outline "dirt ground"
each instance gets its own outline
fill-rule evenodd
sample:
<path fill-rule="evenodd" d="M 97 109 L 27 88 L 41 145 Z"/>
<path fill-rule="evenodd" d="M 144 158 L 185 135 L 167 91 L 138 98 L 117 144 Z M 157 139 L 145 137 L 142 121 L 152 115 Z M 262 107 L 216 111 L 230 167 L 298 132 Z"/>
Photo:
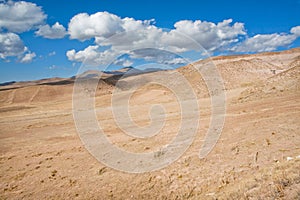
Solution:
<path fill-rule="evenodd" d="M 199 96 L 200 116 L 199 127 L 196 138 L 188 150 L 175 162 L 160 170 L 138 174 L 121 172 L 108 167 L 97 161 L 84 147 L 77 133 L 72 114 L 72 83 L 25 85 L 17 88 L 1 87 L 0 97 L 0 199 L 144 199 L 300 199 L 300 80 L 299 49 L 291 51 L 271 54 L 260 54 L 250 57 L 228 57 L 214 58 L 225 82 L 226 92 L 226 116 L 223 131 L 216 145 L 210 154 L 203 159 L 199 159 L 198 155 L 211 119 L 210 99 L 205 95 Z M 149 139 L 139 139 L 124 135 L 115 122 L 111 110 L 111 86 L 98 84 L 100 88 L 96 98 L 96 112 L 98 120 L 107 136 L 115 145 L 133 152 L 148 152 L 156 150 L 169 142 L 178 130 L 180 119 L 178 104 L 173 94 L 166 89 L 150 86 L 138 90 L 130 100 L 132 119 L 140 126 L 147 125 L 150 120 L 147 112 L 153 103 L 163 103 L 167 114 L 165 126 L 159 134 Z M 192 69 L 187 76 L 196 84 Z M 182 68 L 182 73 L 186 73 L 190 68 Z M 144 76 L 155 76 L 154 72 Z M 270 69 L 278 70 L 275 75 Z"/>

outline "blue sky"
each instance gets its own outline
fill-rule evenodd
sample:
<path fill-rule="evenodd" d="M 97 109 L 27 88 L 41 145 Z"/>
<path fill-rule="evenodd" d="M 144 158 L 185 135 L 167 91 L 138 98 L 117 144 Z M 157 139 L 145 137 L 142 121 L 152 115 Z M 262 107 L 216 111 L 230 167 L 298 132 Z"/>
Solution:
<path fill-rule="evenodd" d="M 211 55 L 228 54 L 251 53 L 282 50 L 300 46 L 300 0 L 280 1 L 239 1 L 235 0 L 219 1 L 198 1 L 194 0 L 168 1 L 108 0 L 88 1 L 78 0 L 74 1 L 64 0 L 57 1 L 34 0 L 30 1 L 0 1 L 0 65 L 1 71 L 0 82 L 27 80 L 33 80 L 50 77 L 69 77 L 76 74 L 82 62 L 95 65 L 101 65 L 121 53 L 126 55 L 116 59 L 115 65 L 121 67 L 135 65 L 133 59 L 140 61 L 143 57 L 149 57 L 150 62 L 184 64 L 180 58 L 162 52 L 169 51 L 181 55 L 186 55 L 190 52 L 196 53 L 194 46 L 175 33 L 177 31 L 186 35 L 202 45 Z M 127 41 L 122 40 L 122 46 L 115 41 L 108 41 L 113 34 L 119 34 L 125 38 L 132 38 Z M 159 51 L 143 51 L 127 52 L 126 50 L 132 48 L 138 49 L 149 46 Z"/>

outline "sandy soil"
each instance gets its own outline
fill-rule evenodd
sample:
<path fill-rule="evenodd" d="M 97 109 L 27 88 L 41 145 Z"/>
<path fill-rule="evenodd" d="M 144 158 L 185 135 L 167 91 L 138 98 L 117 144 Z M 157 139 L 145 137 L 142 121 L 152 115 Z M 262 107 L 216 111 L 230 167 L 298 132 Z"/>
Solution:
<path fill-rule="evenodd" d="M 189 66 L 178 69 L 197 89 L 198 102 L 200 106 L 200 120 L 196 138 L 191 146 L 180 159 L 161 170 L 139 174 L 131 174 L 111 169 L 100 163 L 85 149 L 76 131 L 72 113 L 72 99 L 73 81 L 65 80 L 59 84 L 54 80 L 6 86 L 0 87 L 0 199 L 153 199 L 300 199 L 300 86 L 300 49 L 295 49 L 290 51 L 243 56 L 221 57 L 213 58 L 225 82 L 227 101 L 226 121 L 220 139 L 211 153 L 205 159 L 199 159 L 198 154 L 208 127 L 211 116 L 210 102 L 205 84 L 193 68 Z M 164 105 L 166 112 L 165 126 L 159 134 L 149 139 L 140 139 L 124 135 L 115 122 L 111 110 L 111 95 L 113 87 L 103 80 L 98 86 L 96 101 L 96 112 L 98 120 L 110 141 L 121 148 L 134 152 L 148 152 L 153 151 L 170 142 L 178 130 L 180 119 L 180 111 L 174 95 L 168 89 L 152 85 L 148 85 L 136 91 L 130 99 L 131 115 L 136 124 L 143 126 L 150 122 L 148 111 L 152 104 L 157 103 Z M 130 77 L 126 80 L 156 76 L 157 72 Z M 201 61 L 196 65 L 201 68 Z"/>

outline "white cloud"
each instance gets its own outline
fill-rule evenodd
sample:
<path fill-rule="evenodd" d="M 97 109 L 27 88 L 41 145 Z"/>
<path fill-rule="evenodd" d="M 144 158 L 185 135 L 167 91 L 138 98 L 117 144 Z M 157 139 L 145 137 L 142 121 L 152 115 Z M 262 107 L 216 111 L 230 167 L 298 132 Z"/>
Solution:
<path fill-rule="evenodd" d="M 127 59 L 123 58 L 117 60 L 112 64 L 119 66 L 127 67 L 132 66 L 133 62 Z"/>
<path fill-rule="evenodd" d="M 240 52 L 256 52 L 273 51 L 279 48 L 279 47 L 283 47 L 287 46 L 291 44 L 299 37 L 300 37 L 300 26 L 295 26 L 297 27 L 292 27 L 290 31 L 290 34 L 285 33 L 259 34 L 258 34 L 252 37 L 250 37 L 246 39 L 230 49 L 231 51 Z"/>
<path fill-rule="evenodd" d="M 107 12 L 99 12 L 91 15 L 85 13 L 81 13 L 73 17 L 70 22 L 68 27 L 68 31 L 70 38 L 82 41 L 89 39 L 94 38 L 95 45 L 90 46 L 83 50 L 79 51 L 71 50 L 67 52 L 68 59 L 77 62 L 84 62 L 102 65 L 108 63 L 116 56 L 122 54 L 127 54 L 132 58 L 142 58 L 146 60 L 154 60 L 159 63 L 168 64 L 182 64 L 187 62 L 175 56 L 170 54 L 170 52 L 177 54 L 184 53 L 195 50 L 203 51 L 199 53 L 205 54 L 204 50 L 208 50 L 207 54 L 211 55 L 215 52 L 225 51 L 246 52 L 259 52 L 276 50 L 278 47 L 290 45 L 296 38 L 300 36 L 300 26 L 294 27 L 287 33 L 259 34 L 249 38 L 246 31 L 243 23 L 237 22 L 233 23 L 233 19 L 227 19 L 217 23 L 197 20 L 196 21 L 186 20 L 182 20 L 175 23 L 173 29 L 169 30 L 165 30 L 155 26 L 155 20 L 138 20 L 131 18 L 123 18 Z M 205 49 L 201 49 L 200 45 Z"/>
<path fill-rule="evenodd" d="M 30 30 L 36 26 L 41 24 L 45 21 L 46 16 L 40 7 L 33 3 L 22 1 L 14 2 L 9 0 L 9 1 L 2 3 L 0 3 L 0 30 L 5 29 L 11 32 L 19 33 L 24 32 Z"/>
<path fill-rule="evenodd" d="M 271 51 L 275 50 L 279 47 L 287 46 L 291 44 L 297 37 L 296 35 L 290 34 L 279 34 L 275 33 L 273 34 L 259 34 L 252 37 L 248 38 L 244 41 L 236 46 L 232 47 L 231 51 L 232 50 L 236 52 L 258 52 Z"/>
<path fill-rule="evenodd" d="M 196 42 L 200 43 L 205 48 L 210 51 L 215 51 L 221 48 L 225 48 L 229 45 L 238 41 L 238 36 L 245 35 L 244 26 L 242 23 L 235 23 L 232 25 L 232 19 L 225 20 L 216 24 L 211 22 L 203 22 L 199 20 L 195 21 L 183 20 L 174 24 L 175 29 L 168 31 L 159 28 L 154 25 L 155 21 L 153 20 L 136 20 L 132 18 L 121 18 L 107 12 L 99 12 L 92 15 L 82 13 L 75 16 L 70 20 L 68 31 L 71 39 L 77 39 L 82 41 L 87 39 L 94 38 L 97 45 L 111 47 L 109 52 L 115 55 L 119 53 L 128 53 L 128 50 L 150 48 L 171 51 L 177 53 L 194 50 L 200 50 L 199 46 Z M 112 57 L 103 56 L 107 52 L 95 53 L 94 47 L 77 52 L 72 51 L 72 57 L 69 51 L 68 58 L 72 61 L 92 61 L 92 56 L 95 60 L 92 63 L 103 63 L 108 62 L 97 57 L 99 55 L 103 59 Z M 155 52 L 156 55 L 151 55 L 145 56 L 146 59 L 151 57 L 159 60 L 163 57 Z M 136 54 L 142 52 L 131 52 L 131 57 L 140 57 Z M 190 42 L 192 41 L 186 37 L 189 37 L 195 40 L 195 42 Z M 172 56 L 169 61 L 175 59 Z M 164 59 L 166 59 L 164 54 Z"/>
<path fill-rule="evenodd" d="M 89 46 L 85 49 L 77 52 L 74 50 L 75 49 L 67 51 L 66 55 L 70 61 L 81 62 L 85 62 L 86 64 L 97 65 L 102 65 L 107 64 L 108 60 L 109 61 L 113 62 L 116 55 L 116 53 L 110 50 L 102 51 L 104 52 L 99 51 L 99 46 L 97 45 L 93 45 L 95 46 Z"/>
<path fill-rule="evenodd" d="M 174 24 L 175 30 L 172 30 L 164 35 L 163 40 L 166 44 L 166 45 L 170 45 L 178 48 L 178 51 L 185 51 L 197 48 L 200 48 L 194 43 L 182 36 L 182 34 L 186 35 L 194 40 L 207 50 L 212 52 L 220 49 L 225 48 L 229 45 L 239 41 L 238 36 L 246 34 L 244 28 L 244 23 L 235 23 L 231 25 L 233 19 L 229 19 L 223 21 L 216 24 L 215 23 L 197 20 L 195 21 L 185 20 L 179 21 Z"/>
<path fill-rule="evenodd" d="M 121 24 L 122 21 L 121 18 L 115 15 L 111 14 L 107 12 L 98 12 L 94 14 L 89 16 L 87 13 L 81 13 L 74 16 L 70 21 L 68 29 L 69 34 L 71 39 L 77 39 L 83 41 L 97 36 L 100 37 L 105 37 L 105 38 L 109 37 L 115 33 L 118 32 L 123 31 Z"/>
<path fill-rule="evenodd" d="M 44 38 L 53 39 L 63 38 L 67 33 L 67 32 L 64 26 L 63 26 L 57 22 L 55 24 L 50 27 L 49 25 L 44 25 L 39 27 L 39 28 L 35 33 L 36 35 L 44 37 Z"/>
<path fill-rule="evenodd" d="M 141 21 L 142 20 L 136 20 L 132 18 L 127 17 L 122 19 L 118 16 L 107 12 L 98 12 L 89 16 L 87 13 L 81 13 L 76 15 L 71 19 L 68 27 L 68 31 L 71 39 L 77 39 L 83 41 L 88 39 L 95 38 L 98 44 L 102 42 L 106 39 L 117 33 L 135 31 L 149 28 L 155 22 L 154 19 Z M 133 41 L 130 39 L 137 39 L 135 34 L 135 38 L 128 38 L 127 41 Z"/>
<path fill-rule="evenodd" d="M 300 26 L 296 26 L 296 27 L 291 28 L 290 32 L 298 37 L 300 36 Z"/>
<path fill-rule="evenodd" d="M 20 59 L 20 62 L 23 63 L 28 63 L 32 62 L 33 58 L 37 56 L 36 55 L 33 51 L 33 53 L 28 53 L 24 55 L 24 57 Z"/>
<path fill-rule="evenodd" d="M 125 50 L 129 48 L 136 48 L 150 47 L 173 51 L 178 53 L 196 49 L 199 50 L 199 44 L 209 51 L 215 51 L 238 41 L 238 35 L 245 35 L 244 26 L 242 23 L 235 23 L 231 25 L 232 20 L 231 19 L 215 24 L 211 22 L 203 22 L 199 20 L 195 21 L 184 20 L 178 22 L 173 26 L 176 28 L 169 31 L 165 31 L 145 21 L 135 20 L 131 18 L 124 18 L 122 21 L 123 35 L 118 35 L 118 38 L 114 37 L 104 41 L 96 36 L 96 43 L 100 45 L 112 45 L 112 49 L 121 50 Z"/>
<path fill-rule="evenodd" d="M 94 44 L 82 50 L 77 51 L 73 50 L 69 50 L 66 54 L 70 61 L 79 62 L 86 62 L 92 64 L 106 64 L 113 60 L 115 56 L 126 53 L 132 58 L 143 58 L 146 60 L 155 60 L 160 63 L 173 64 L 180 64 L 183 60 L 165 52 L 183 53 L 194 50 L 199 50 L 198 44 L 202 45 L 211 55 L 215 52 L 225 51 L 244 52 L 253 52 L 272 51 L 284 46 L 288 46 L 300 36 L 300 26 L 292 27 L 289 33 L 258 34 L 252 37 L 248 37 L 243 23 L 237 22 L 233 23 L 233 19 L 227 19 L 217 23 L 198 20 L 193 21 L 189 20 L 182 20 L 175 23 L 173 29 L 169 30 L 165 30 L 155 26 L 155 19 L 145 20 L 138 20 L 128 17 L 122 18 L 108 12 L 100 12 L 90 15 L 86 13 L 80 13 L 74 16 L 69 23 L 67 32 L 65 27 L 57 22 L 51 26 L 44 23 L 47 16 L 43 11 L 41 7 L 33 3 L 22 1 L 15 2 L 10 0 L 4 1 L 0 1 L 0 59 L 6 60 L 7 57 L 16 56 L 20 62 L 30 62 L 36 55 L 30 52 L 16 33 L 20 33 L 31 30 L 35 30 L 36 35 L 51 39 L 62 38 L 69 34 L 71 39 L 76 39 L 82 41 L 90 39 L 94 39 Z M 131 61 L 124 59 L 120 65 L 132 65 Z M 158 51 L 145 50 L 145 48 L 162 50 Z"/>
<path fill-rule="evenodd" d="M 150 43 L 153 43 L 155 38 L 148 38 L 160 29 L 154 26 L 153 27 L 154 19 L 141 21 L 126 17 L 122 19 L 116 15 L 106 12 L 98 12 L 91 15 L 85 13 L 81 13 L 77 15 L 72 18 L 69 24 L 68 30 L 71 39 L 77 39 L 83 41 L 88 39 L 95 38 L 96 44 L 103 45 L 113 45 L 113 48 L 124 49 L 128 50 L 128 45 L 140 46 L 145 44 L 150 39 Z M 123 32 L 127 34 L 123 34 L 123 38 L 119 37 L 114 40 L 106 40 L 115 34 Z"/>
<path fill-rule="evenodd" d="M 216 24 L 211 22 L 196 20 L 197 21 L 184 20 L 174 23 L 175 28 L 169 32 L 163 30 L 153 25 L 154 20 L 136 20 L 132 18 L 121 18 L 113 14 L 106 12 L 99 12 L 92 15 L 81 13 L 73 17 L 70 22 L 68 30 L 71 38 L 81 40 L 81 41 L 92 38 L 95 38 L 96 44 L 109 46 L 112 45 L 112 49 L 119 50 L 127 50 L 128 47 L 135 48 L 141 48 L 145 46 L 149 47 L 173 50 L 177 52 L 181 52 L 193 49 L 198 49 L 200 48 L 181 35 L 184 35 L 192 38 L 206 49 L 210 51 L 214 51 L 220 48 L 225 47 L 230 44 L 237 42 L 239 35 L 245 35 L 244 27 L 244 23 L 235 23 L 232 25 L 232 19 L 225 20 Z M 123 36 L 114 37 L 113 35 L 119 33 L 122 32 Z"/>
<path fill-rule="evenodd" d="M 40 36 L 51 39 L 64 37 L 67 33 L 66 29 L 61 25 L 57 22 L 52 26 L 47 25 L 43 25 L 47 16 L 43 11 L 41 7 L 33 3 L 23 1 L 19 1 L 15 2 L 10 0 L 6 1 L 0 1 L 0 58 L 5 60 L 9 57 L 13 57 L 14 56 L 18 58 L 19 62 L 24 63 L 31 62 L 36 55 L 34 52 L 31 53 L 28 48 L 24 46 L 23 42 L 17 34 L 25 32 L 30 30 L 34 30 L 38 29 L 35 33 Z"/>
<path fill-rule="evenodd" d="M 154 61 L 163 64 L 167 64 L 169 61 L 170 65 L 174 59 L 178 58 L 178 55 L 169 51 L 153 48 L 140 48 L 142 49 L 137 49 L 129 53 L 132 58 L 134 58 L 145 59 L 143 60 L 154 62 Z"/>
<path fill-rule="evenodd" d="M 189 62 L 189 61 L 183 58 L 175 58 L 171 60 L 165 60 L 167 61 L 163 64 L 173 65 L 176 64 L 174 65 L 183 64 L 188 64 Z"/>
<path fill-rule="evenodd" d="M 24 45 L 23 42 L 17 34 L 11 33 L 0 33 L 0 58 L 2 59 L 6 59 L 7 57 L 14 56 L 20 56 L 27 51 L 27 49 Z"/>
<path fill-rule="evenodd" d="M 7 62 L 7 58 L 10 57 L 17 57 L 21 63 L 27 63 L 31 62 L 34 57 L 36 57 L 36 55 L 33 51 L 31 54 L 26 46 L 24 46 L 23 42 L 17 34 L 13 33 L 0 33 L 0 59 L 2 59 Z"/>

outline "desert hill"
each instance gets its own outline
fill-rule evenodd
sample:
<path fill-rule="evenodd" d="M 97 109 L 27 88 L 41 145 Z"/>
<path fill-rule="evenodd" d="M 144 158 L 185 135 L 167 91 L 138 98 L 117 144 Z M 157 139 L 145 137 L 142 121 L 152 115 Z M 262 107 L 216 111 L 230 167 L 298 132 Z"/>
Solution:
<path fill-rule="evenodd" d="M 0 97 L 0 105 L 19 103 L 44 102 L 47 101 L 70 100 L 72 96 L 74 82 L 76 78 L 91 79 L 99 80 L 97 94 L 106 94 L 111 93 L 113 87 L 120 78 L 122 78 L 155 72 L 161 70 L 156 68 L 151 68 L 143 70 L 136 69 L 132 67 L 126 67 L 119 70 L 112 71 L 108 72 L 103 72 L 95 70 L 89 70 L 79 75 L 68 78 L 57 78 L 59 77 L 43 79 L 34 81 L 30 81 L 16 82 L 14 81 L 0 85 L 1 96 Z"/>
<path fill-rule="evenodd" d="M 242 92 L 239 98 L 240 101 L 247 101 L 251 99 L 255 99 L 264 98 L 268 96 L 276 95 L 280 95 L 282 96 L 287 92 L 293 92 L 296 94 L 300 95 L 300 60 L 296 60 L 298 61 L 296 62 L 291 63 L 291 67 L 286 70 L 279 73 L 273 76 L 268 78 L 264 81 L 263 81 L 253 84 L 253 86 Z"/>
<path fill-rule="evenodd" d="M 300 48 L 280 52 L 270 53 L 264 53 L 253 55 L 248 55 L 222 56 L 214 57 L 210 60 L 205 60 L 194 63 L 194 67 L 188 66 L 177 69 L 181 73 L 187 78 L 194 87 L 200 97 L 207 97 L 208 95 L 205 84 L 199 73 L 195 73 L 196 70 L 202 67 L 205 63 L 209 62 L 216 65 L 224 81 L 225 87 L 228 90 L 242 87 L 252 85 L 267 79 L 292 67 L 299 64 L 300 60 Z M 0 99 L 0 103 L 29 103 L 33 101 L 39 102 L 41 101 L 65 99 L 70 99 L 75 78 L 74 76 L 70 78 L 51 78 L 34 81 L 20 82 L 12 82 L 11 84 L 0 86 L 0 90 L 2 93 Z M 122 78 L 122 81 L 131 80 L 130 76 L 134 76 L 139 75 L 139 79 L 146 79 L 151 80 L 151 76 L 157 76 L 158 71 L 155 69 L 151 69 L 144 71 L 128 67 L 115 71 L 109 72 L 91 71 L 87 71 L 77 76 L 79 77 L 90 78 L 97 78 L 101 77 L 98 88 L 103 88 L 97 93 L 110 93 L 117 81 Z M 45 97 L 44 93 L 51 94 L 47 97 Z M 127 88 L 131 86 L 123 86 Z"/>
<path fill-rule="evenodd" d="M 204 60 L 173 70 L 161 70 L 153 69 L 142 71 L 130 68 L 110 72 L 88 71 L 71 78 L 52 78 L 35 81 L 6 83 L 0 86 L 0 199 L 162 199 L 300 199 L 300 123 L 300 47 L 291 50 L 247 55 L 219 56 Z M 130 152 L 141 153 L 160 150 L 162 146 L 170 143 L 181 127 L 181 110 L 175 94 L 169 89 L 151 81 L 159 78 L 181 91 L 186 91 L 185 87 L 179 79 L 171 78 L 176 72 L 186 78 L 196 94 L 200 117 L 198 124 L 183 124 L 186 131 L 198 126 L 196 137 L 191 146 L 178 160 L 161 170 L 138 174 L 125 173 L 108 167 L 96 160 L 86 149 L 78 136 L 72 110 L 73 89 L 75 78 L 97 83 L 94 112 L 102 129 L 111 143 Z M 212 109 L 210 96 L 218 93 L 209 93 L 204 79 L 215 80 L 215 73 L 208 70 L 211 65 L 216 66 L 224 82 L 226 97 L 226 107 L 225 122 L 222 133 L 215 147 L 204 159 L 199 159 L 198 154 L 210 125 Z M 113 110 L 113 105 L 123 106 L 123 96 L 131 95 L 128 101 L 130 117 L 133 122 L 124 128 L 143 127 L 155 122 L 164 122 L 163 126 L 157 134 L 149 138 L 136 138 L 124 133 L 123 129 L 116 122 Z M 150 109 L 157 104 L 161 104 L 164 109 L 151 117 Z M 116 104 L 112 104 L 112 93 L 116 90 L 120 91 L 113 97 Z M 143 86 L 131 93 L 134 88 L 142 82 Z M 193 114 L 196 110 L 188 109 L 188 114 Z M 190 103 L 189 99 L 183 99 L 183 103 Z M 201 73 L 207 76 L 202 78 Z"/>

